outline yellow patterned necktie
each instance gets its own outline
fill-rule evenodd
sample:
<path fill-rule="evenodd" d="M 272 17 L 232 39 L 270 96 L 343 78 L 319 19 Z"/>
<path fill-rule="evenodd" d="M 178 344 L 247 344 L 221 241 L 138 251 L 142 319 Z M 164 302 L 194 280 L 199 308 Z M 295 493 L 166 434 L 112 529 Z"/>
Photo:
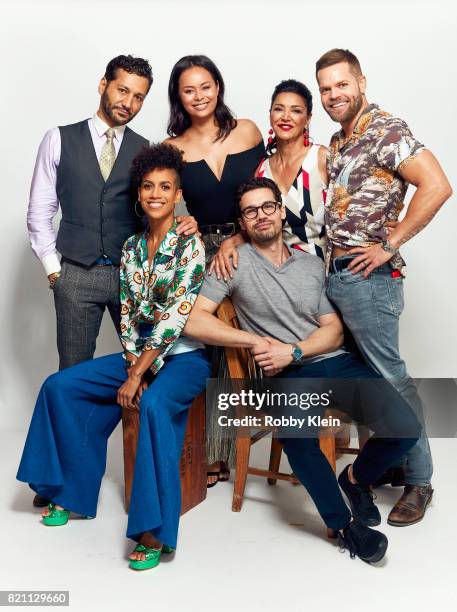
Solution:
<path fill-rule="evenodd" d="M 102 149 L 99 162 L 102 175 L 105 181 L 106 182 L 110 174 L 115 162 L 116 156 L 115 148 L 113 143 L 114 133 L 115 133 L 113 128 L 110 128 L 105 132 L 106 136 L 106 141 L 103 146 Z"/>

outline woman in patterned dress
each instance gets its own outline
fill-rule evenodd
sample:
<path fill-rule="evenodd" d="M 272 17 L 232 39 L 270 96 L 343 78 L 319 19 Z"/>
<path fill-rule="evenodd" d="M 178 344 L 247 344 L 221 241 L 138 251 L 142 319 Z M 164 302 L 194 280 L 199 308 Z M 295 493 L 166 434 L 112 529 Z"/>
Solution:
<path fill-rule="evenodd" d="M 327 148 L 313 143 L 309 135 L 309 127 L 312 111 L 312 95 L 308 88 L 301 82 L 291 79 L 283 81 L 276 86 L 271 99 L 270 118 L 271 129 L 266 158 L 262 161 L 256 171 L 256 176 L 264 176 L 275 181 L 281 191 L 283 204 L 286 210 L 286 219 L 283 231 L 283 237 L 288 246 L 301 249 L 318 256 L 323 259 L 326 245 L 324 219 L 325 191 L 327 183 L 326 160 Z M 237 265 L 236 247 L 244 242 L 244 236 L 240 233 L 224 242 L 214 260 L 213 268 L 218 276 L 226 276 L 231 274 L 230 258 Z"/>
<path fill-rule="evenodd" d="M 59 526 L 67 523 L 71 511 L 87 517 L 96 515 L 98 495 L 105 468 L 107 441 L 121 417 L 121 408 L 140 411 L 140 425 L 127 529 L 127 536 L 139 543 L 128 559 L 131 569 L 148 569 L 159 564 L 161 552 L 171 552 L 176 546 L 181 501 L 179 463 L 189 407 L 196 396 L 204 390 L 210 370 L 203 346 L 180 335 L 202 284 L 205 264 L 204 246 L 196 235 L 177 235 L 173 209 L 181 197 L 180 178 L 183 165 L 182 154 L 174 146 L 161 144 L 145 148 L 134 160 L 132 174 L 133 182 L 138 191 L 138 201 L 148 221 L 146 230 L 129 238 L 123 248 L 121 266 L 121 341 L 125 352 L 87 361 L 52 375 L 44 383 L 38 397 L 17 476 L 39 494 L 52 500 L 42 519 L 45 525 Z"/>

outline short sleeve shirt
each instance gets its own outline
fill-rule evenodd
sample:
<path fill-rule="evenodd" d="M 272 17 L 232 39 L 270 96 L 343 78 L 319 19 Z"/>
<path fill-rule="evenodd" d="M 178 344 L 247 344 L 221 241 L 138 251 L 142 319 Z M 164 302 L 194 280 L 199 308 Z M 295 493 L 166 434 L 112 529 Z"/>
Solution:
<path fill-rule="evenodd" d="M 371 103 L 360 117 L 349 140 L 345 136 L 342 130 L 333 135 L 327 157 L 327 167 L 329 178 L 325 216 L 326 231 L 328 240 L 327 261 L 330 261 L 332 246 L 347 248 L 373 245 L 389 238 L 385 225 L 386 221 L 396 221 L 403 206 L 408 184 L 398 171 L 425 149 L 424 145 L 415 139 L 405 122 L 379 109 L 377 105 Z M 393 268 L 402 269 L 405 261 L 397 253 L 389 262 Z"/>
<path fill-rule="evenodd" d="M 207 275 L 201 289 L 201 295 L 218 304 L 226 297 L 231 297 L 242 330 L 262 336 L 268 336 L 285 343 L 294 344 L 305 339 L 320 327 L 319 317 L 335 312 L 326 295 L 324 263 L 314 255 L 291 249 L 291 255 L 280 267 L 276 267 L 249 243 L 239 246 L 239 256 L 237 269 L 233 271 L 233 278 L 228 278 L 226 283 L 223 279 L 218 280 L 215 275 Z M 312 362 L 339 355 L 345 351 L 339 350 L 308 358 L 305 362 Z"/>

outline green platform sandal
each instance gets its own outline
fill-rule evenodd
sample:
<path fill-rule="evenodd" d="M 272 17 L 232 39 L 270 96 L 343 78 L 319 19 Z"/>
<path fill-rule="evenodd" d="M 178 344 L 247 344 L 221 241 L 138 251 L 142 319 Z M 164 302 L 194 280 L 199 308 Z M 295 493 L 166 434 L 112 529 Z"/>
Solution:
<path fill-rule="evenodd" d="M 70 510 L 60 510 L 56 508 L 54 503 L 48 503 L 49 514 L 46 516 L 42 516 L 42 520 L 44 525 L 51 526 L 61 526 L 65 525 L 68 521 L 70 513 Z"/>
<path fill-rule="evenodd" d="M 136 570 L 144 570 L 151 569 L 159 565 L 161 556 L 161 553 L 165 553 L 169 554 L 175 551 L 173 548 L 167 545 L 163 545 L 161 550 L 159 549 L 149 548 L 139 543 L 134 550 L 134 552 L 141 552 L 145 553 L 146 558 L 143 560 L 129 560 L 129 568 Z"/>
<path fill-rule="evenodd" d="M 42 517 L 43 524 L 47 526 L 62 526 L 67 524 L 69 518 L 70 512 L 69 510 L 60 510 L 56 508 L 54 503 L 48 503 L 48 508 L 50 511 L 49 515 Z M 90 520 L 94 518 L 90 516 L 83 516 L 84 519 Z"/>

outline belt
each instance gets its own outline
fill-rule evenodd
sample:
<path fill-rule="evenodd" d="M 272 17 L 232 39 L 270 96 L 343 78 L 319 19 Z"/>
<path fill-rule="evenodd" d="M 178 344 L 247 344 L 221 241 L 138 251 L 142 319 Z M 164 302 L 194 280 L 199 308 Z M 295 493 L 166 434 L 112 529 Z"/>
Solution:
<path fill-rule="evenodd" d="M 114 265 L 113 261 L 108 257 L 105 255 L 103 256 L 98 258 L 94 263 L 94 265 L 100 265 L 104 266 L 109 265 Z"/>
<path fill-rule="evenodd" d="M 221 233 L 226 237 L 230 236 L 238 231 L 238 226 L 234 223 L 228 222 L 223 224 L 211 224 L 199 226 L 199 232 L 204 236 Z"/>
<path fill-rule="evenodd" d="M 343 270 L 347 268 L 350 263 L 357 255 L 351 256 L 340 256 L 334 259 L 331 263 L 330 272 L 338 272 Z M 401 271 L 397 269 L 393 269 L 386 263 L 373 270 L 372 274 L 376 274 L 385 273 L 389 274 L 393 278 L 401 278 L 402 276 Z"/>
<path fill-rule="evenodd" d="M 116 265 L 109 257 L 103 256 L 97 259 L 94 263 L 89 266 L 86 265 L 63 256 L 61 259 L 61 263 L 67 262 L 72 265 L 88 269 L 92 268 L 94 266 L 101 266 Z"/>
<path fill-rule="evenodd" d="M 331 266 L 333 270 L 333 271 L 337 272 L 347 268 L 350 263 L 356 256 L 355 255 L 353 256 L 341 256 L 336 258 L 331 262 Z"/>

